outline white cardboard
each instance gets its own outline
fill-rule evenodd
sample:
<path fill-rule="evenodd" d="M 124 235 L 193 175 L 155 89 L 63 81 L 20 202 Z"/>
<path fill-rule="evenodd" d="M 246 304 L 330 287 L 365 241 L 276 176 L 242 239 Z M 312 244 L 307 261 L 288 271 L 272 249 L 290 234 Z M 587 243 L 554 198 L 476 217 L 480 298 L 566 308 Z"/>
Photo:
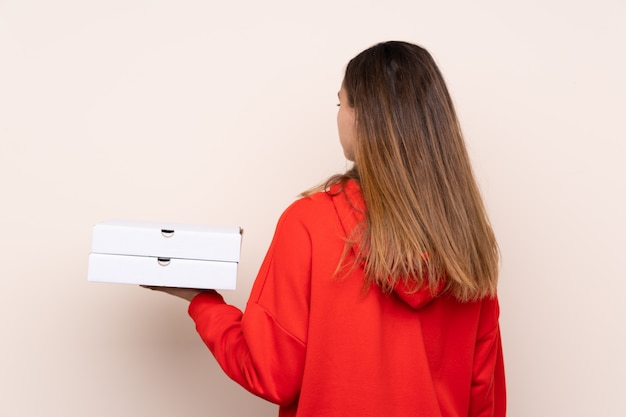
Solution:
<path fill-rule="evenodd" d="M 237 262 L 221 262 L 170 258 L 166 260 L 153 257 L 115 255 L 92 253 L 89 256 L 88 281 L 99 282 L 132 284 L 158 286 L 187 288 L 236 290 Z"/>
<path fill-rule="evenodd" d="M 238 262 L 240 258 L 241 240 L 241 229 L 237 227 L 194 225 L 185 224 L 119 220 L 113 220 L 96 224 L 93 228 L 92 253 L 176 258 L 234 262 Z"/>
<path fill-rule="evenodd" d="M 213 226 L 121 220 L 113 220 L 93 225 L 92 248 L 89 256 L 88 281 L 206 289 L 235 289 L 238 263 L 240 257 L 241 241 L 241 231 L 240 227 Z"/>

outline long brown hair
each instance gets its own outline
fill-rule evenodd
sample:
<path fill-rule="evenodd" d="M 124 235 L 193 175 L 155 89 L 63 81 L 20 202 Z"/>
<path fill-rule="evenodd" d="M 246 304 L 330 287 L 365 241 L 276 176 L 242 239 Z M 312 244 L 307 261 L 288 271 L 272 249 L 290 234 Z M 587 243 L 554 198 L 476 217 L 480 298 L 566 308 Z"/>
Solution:
<path fill-rule="evenodd" d="M 497 243 L 472 171 L 458 119 L 443 77 L 431 55 L 422 47 L 404 42 L 393 41 L 378 44 L 360 53 L 348 63 L 343 82 L 350 106 L 356 110 L 356 142 L 354 146 L 355 169 L 330 179 L 334 184 L 357 176 L 366 206 L 364 225 L 358 236 L 367 284 L 377 283 L 385 291 L 390 291 L 400 279 L 416 288 L 426 280 L 433 287 L 443 280 L 449 292 L 461 302 L 495 295 L 498 275 L 499 253 Z"/>

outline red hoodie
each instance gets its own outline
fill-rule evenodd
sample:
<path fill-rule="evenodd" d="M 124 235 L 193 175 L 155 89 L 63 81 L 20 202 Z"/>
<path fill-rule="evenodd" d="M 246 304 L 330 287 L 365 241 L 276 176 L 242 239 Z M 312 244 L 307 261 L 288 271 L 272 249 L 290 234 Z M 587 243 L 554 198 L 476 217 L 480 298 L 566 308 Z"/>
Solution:
<path fill-rule="evenodd" d="M 226 304 L 217 292 L 201 293 L 192 300 L 188 310 L 200 335 L 228 376 L 254 394 L 280 405 L 279 416 L 352 417 L 415 417 L 488 416 L 501 417 L 505 415 L 505 387 L 498 316 L 499 312 L 497 299 L 485 299 L 478 302 L 460 303 L 446 293 L 434 293 L 425 287 L 412 294 L 398 286 L 392 294 L 383 294 L 376 285 L 363 293 L 363 269 L 355 268 L 347 277 L 337 278 L 334 274 L 344 249 L 346 238 L 361 219 L 364 206 L 358 184 L 350 181 L 341 192 L 336 185 L 329 193 L 321 192 L 296 201 L 281 216 L 271 245 L 254 284 L 245 312 Z M 351 266 L 354 257 L 346 260 Z"/>

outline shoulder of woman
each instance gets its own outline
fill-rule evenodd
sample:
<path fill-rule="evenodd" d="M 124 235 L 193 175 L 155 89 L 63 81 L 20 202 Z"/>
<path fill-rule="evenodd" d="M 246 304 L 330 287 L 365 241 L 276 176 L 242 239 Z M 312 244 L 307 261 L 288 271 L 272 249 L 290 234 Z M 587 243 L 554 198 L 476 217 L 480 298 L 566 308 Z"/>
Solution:
<path fill-rule="evenodd" d="M 306 218 L 311 217 L 316 217 L 322 214 L 327 210 L 333 209 L 333 203 L 332 196 L 325 192 L 321 191 L 299 198 L 289 205 L 285 210 L 282 217 L 302 217 Z"/>

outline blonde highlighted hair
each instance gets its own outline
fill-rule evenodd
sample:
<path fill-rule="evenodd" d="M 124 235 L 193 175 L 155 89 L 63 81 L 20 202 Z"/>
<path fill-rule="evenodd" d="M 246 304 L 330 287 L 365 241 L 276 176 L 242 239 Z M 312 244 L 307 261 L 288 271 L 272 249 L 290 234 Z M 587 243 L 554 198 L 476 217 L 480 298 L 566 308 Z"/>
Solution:
<path fill-rule="evenodd" d="M 392 41 L 375 45 L 359 54 L 348 63 L 343 82 L 349 105 L 354 108 L 356 117 L 356 142 L 354 146 L 354 169 L 329 179 L 328 185 L 355 178 L 360 184 L 366 207 L 365 223 L 347 240 L 358 239 L 361 252 L 357 258 L 363 259 L 367 285 L 376 284 L 388 293 L 400 279 L 416 288 L 426 281 L 433 287 L 443 281 L 448 291 L 460 301 L 471 301 L 495 295 L 498 275 L 499 250 L 472 170 L 457 116 L 443 77 L 431 55 L 422 47 L 404 42 Z"/>

